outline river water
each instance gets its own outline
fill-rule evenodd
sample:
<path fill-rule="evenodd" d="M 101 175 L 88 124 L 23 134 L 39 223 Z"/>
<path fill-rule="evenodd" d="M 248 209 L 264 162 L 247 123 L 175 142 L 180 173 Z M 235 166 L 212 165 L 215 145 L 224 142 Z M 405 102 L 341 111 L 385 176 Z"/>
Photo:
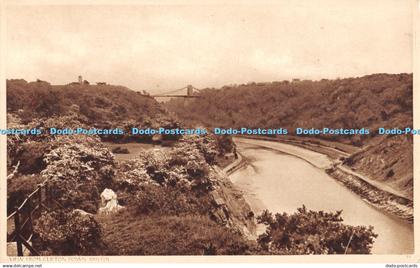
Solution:
<path fill-rule="evenodd" d="M 237 171 L 230 176 L 233 183 L 243 191 L 246 199 L 257 214 L 266 208 L 272 212 L 285 212 L 292 213 L 304 204 L 308 209 L 330 211 L 343 210 L 342 216 L 344 223 L 352 225 L 374 225 L 374 232 L 378 234 L 372 249 L 372 254 L 413 254 L 414 242 L 414 235 L 413 226 L 374 208 L 329 176 L 323 170 L 312 165 L 303 159 L 268 148 L 272 144 L 272 148 L 277 148 L 278 143 L 264 141 L 262 146 L 262 142 L 253 140 L 237 139 L 235 140 L 239 152 L 250 161 L 250 165 Z M 304 153 L 305 149 L 295 146 L 294 150 Z M 309 155 L 314 153 L 306 150 Z M 263 231 L 260 225 L 259 232 Z"/>

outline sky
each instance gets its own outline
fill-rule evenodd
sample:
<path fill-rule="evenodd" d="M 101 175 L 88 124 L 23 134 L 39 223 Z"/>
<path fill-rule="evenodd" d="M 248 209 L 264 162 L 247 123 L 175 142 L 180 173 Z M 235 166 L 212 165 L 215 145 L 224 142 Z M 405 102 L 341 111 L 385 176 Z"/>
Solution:
<path fill-rule="evenodd" d="M 141 1 L 131 5 L 24 5 L 10 1 L 6 9 L 6 31 L 5 35 L 6 53 L 5 66 L 7 78 L 22 78 L 32 82 L 38 78 L 56 84 L 65 84 L 77 80 L 78 75 L 91 82 L 106 82 L 112 84 L 123 85 L 135 90 L 144 90 L 155 93 L 178 88 L 191 84 L 198 88 L 215 87 L 231 84 L 288 80 L 295 78 L 318 80 L 324 78 L 350 77 L 376 73 L 393 73 L 412 72 L 412 1 L 400 0 L 316 0 L 283 1 L 279 0 L 273 2 L 257 1 L 253 4 L 249 2 L 231 1 L 227 4 L 180 4 L 147 4 Z"/>

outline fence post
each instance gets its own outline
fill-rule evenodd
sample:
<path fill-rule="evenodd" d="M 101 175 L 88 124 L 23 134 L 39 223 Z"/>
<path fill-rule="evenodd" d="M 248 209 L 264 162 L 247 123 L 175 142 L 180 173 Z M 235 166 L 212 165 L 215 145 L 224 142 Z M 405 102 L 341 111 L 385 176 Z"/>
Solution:
<path fill-rule="evenodd" d="M 32 200 L 30 199 L 28 199 L 27 203 L 26 207 L 27 206 L 28 219 L 31 232 L 33 231 L 33 226 L 32 215 L 33 207 Z"/>
<path fill-rule="evenodd" d="M 17 247 L 17 255 L 19 256 L 23 256 L 23 251 L 21 237 L 21 231 L 20 214 L 20 210 L 17 206 L 15 211 L 16 211 L 14 219 L 15 225 L 16 243 Z"/>

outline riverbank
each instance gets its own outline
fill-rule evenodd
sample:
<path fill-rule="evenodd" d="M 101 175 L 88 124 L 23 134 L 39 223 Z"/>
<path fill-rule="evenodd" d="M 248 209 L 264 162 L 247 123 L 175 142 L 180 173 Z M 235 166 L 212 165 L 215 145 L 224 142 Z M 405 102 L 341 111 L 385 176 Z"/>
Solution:
<path fill-rule="evenodd" d="M 333 158 L 331 154 L 327 155 L 317 151 L 315 146 L 310 149 L 306 141 L 305 148 L 292 144 L 285 144 L 276 140 L 257 139 L 235 138 L 235 142 L 241 142 L 255 145 L 279 151 L 302 159 L 314 166 L 325 171 L 329 175 L 360 197 L 366 202 L 383 212 L 388 213 L 406 221 L 412 223 L 414 217 L 413 202 L 384 185 L 383 185 L 343 166 L 338 158 Z M 323 144 L 322 151 L 328 150 Z M 332 147 L 330 151 L 334 151 L 337 149 Z"/>
<path fill-rule="evenodd" d="M 361 149 L 355 146 L 334 141 L 329 141 L 321 139 L 314 137 L 309 137 L 301 136 L 303 137 L 285 135 L 273 137 L 263 136 L 243 136 L 239 135 L 236 137 L 243 138 L 247 138 L 251 139 L 278 142 L 294 145 L 324 154 L 332 158 L 346 157 L 360 150 Z"/>
<path fill-rule="evenodd" d="M 232 173 L 246 165 L 246 162 L 240 153 L 237 153 L 237 159 L 236 159 L 228 165 L 222 169 L 227 175 L 233 174 Z"/>
<path fill-rule="evenodd" d="M 413 202 L 403 197 L 398 196 L 389 192 L 384 191 L 376 187 L 364 180 L 359 176 L 353 173 L 351 173 L 340 165 L 337 166 L 326 170 L 326 173 L 341 183 L 353 192 L 360 196 L 363 200 L 378 209 L 395 216 L 408 222 L 413 223 L 414 219 L 414 215 Z"/>
<path fill-rule="evenodd" d="M 264 140 L 259 139 L 241 138 L 236 138 L 235 136 L 234 141 L 236 142 L 251 143 L 251 144 L 282 152 L 302 159 L 309 163 L 317 168 L 324 169 L 330 168 L 334 162 L 330 159 L 327 155 L 293 145 L 280 142 Z"/>
<path fill-rule="evenodd" d="M 359 147 L 334 141 L 328 141 L 313 137 L 286 136 L 273 137 L 255 136 L 240 137 L 258 140 L 262 140 L 289 144 L 320 153 L 329 157 L 335 164 L 340 163 L 347 173 L 355 174 L 363 180 L 379 189 L 393 194 L 400 197 L 413 201 L 413 195 L 412 188 L 413 180 L 412 167 L 413 163 L 412 154 L 412 147 L 407 140 L 394 140 L 395 137 L 385 140 L 377 141 L 363 147 Z M 411 160 L 409 156 L 411 153 Z"/>
<path fill-rule="evenodd" d="M 237 149 L 246 161 L 247 165 L 228 176 L 237 188 L 241 189 L 246 200 L 256 215 L 260 215 L 265 210 L 269 210 L 272 214 L 281 213 L 293 214 L 302 205 L 311 210 L 329 212 L 341 211 L 342 223 L 354 226 L 373 226 L 373 231 L 379 235 L 374 241 L 372 254 L 409 254 L 413 252 L 414 244 L 413 225 L 374 207 L 333 177 L 329 176 L 323 169 L 318 168 L 301 158 L 276 150 L 250 143 L 237 142 Z M 257 226 L 257 235 L 265 232 L 265 226 Z"/>

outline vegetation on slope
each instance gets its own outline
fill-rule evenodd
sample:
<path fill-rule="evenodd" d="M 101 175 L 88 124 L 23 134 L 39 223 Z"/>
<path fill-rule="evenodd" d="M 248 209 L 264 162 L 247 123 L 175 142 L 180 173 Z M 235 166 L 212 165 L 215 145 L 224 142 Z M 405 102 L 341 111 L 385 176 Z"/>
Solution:
<path fill-rule="evenodd" d="M 265 83 L 250 83 L 245 85 L 227 86 L 220 89 L 205 89 L 200 94 L 200 98 L 196 98 L 185 103 L 172 99 L 167 105 L 168 109 L 176 113 L 181 120 L 190 124 L 202 124 L 212 127 L 220 127 L 287 128 L 293 136 L 294 128 L 366 128 L 370 129 L 370 135 L 321 135 L 317 138 L 337 141 L 357 146 L 363 149 L 349 158 L 345 163 L 379 181 L 384 183 L 397 190 L 403 192 L 406 197 L 412 199 L 413 184 L 412 136 L 381 136 L 377 134 L 377 129 L 381 127 L 402 129 L 413 125 L 413 78 L 412 74 L 374 74 L 362 77 L 331 80 L 323 79 L 319 81 L 300 80 Z"/>
<path fill-rule="evenodd" d="M 193 124 L 198 123 L 213 127 L 221 127 L 288 128 L 292 133 L 295 128 L 372 128 L 383 127 L 403 127 L 412 126 L 412 75 L 408 74 L 391 75 L 387 74 L 377 74 L 356 78 L 351 78 L 332 80 L 309 81 L 309 80 L 289 82 L 289 81 L 266 83 L 252 83 L 234 86 L 226 86 L 220 89 L 204 89 L 200 94 L 200 98 L 196 98 L 185 103 L 178 100 L 172 100 L 166 105 L 170 110 L 175 112 L 181 120 Z M 335 139 L 345 143 L 361 144 L 356 136 L 351 138 L 331 135 L 321 137 L 327 139 Z M 371 136 L 376 135 L 373 131 Z"/>
<path fill-rule="evenodd" d="M 264 211 L 258 218 L 259 223 L 263 223 L 268 226 L 266 232 L 258 237 L 258 241 L 262 248 L 274 254 L 287 254 L 291 255 L 314 254 L 365 254 L 370 253 L 373 241 L 377 236 L 373 231 L 373 227 L 367 227 L 361 226 L 353 227 L 348 225 L 342 224 L 341 211 L 331 213 L 320 211 L 311 211 L 304 206 L 295 213 L 290 215 L 286 213 L 273 215 L 269 211 Z"/>
<path fill-rule="evenodd" d="M 105 85 L 57 85 L 53 86 L 46 82 L 27 82 L 22 79 L 13 79 L 7 81 L 7 111 L 13 113 L 19 112 L 20 117 L 24 122 L 28 122 L 35 118 L 66 115 L 70 111 L 72 111 L 75 104 L 78 108 L 79 115 L 85 116 L 90 126 L 101 126 L 101 124 L 132 120 L 143 126 L 148 120 L 155 119 L 166 116 L 165 112 L 156 100 L 151 97 L 121 86 Z"/>
<path fill-rule="evenodd" d="M 347 158 L 344 162 L 347 165 L 363 174 L 367 175 L 371 178 L 377 181 L 389 186 L 398 192 L 400 196 L 413 200 L 413 137 L 409 135 L 407 136 L 385 136 L 371 142 L 361 150 Z"/>
<path fill-rule="evenodd" d="M 176 249 L 185 254 L 229 254 L 245 254 L 252 243 L 243 236 L 241 222 L 251 213 L 244 200 L 239 196 L 231 197 L 231 203 L 238 203 L 243 210 L 232 212 L 232 207 L 222 204 L 216 204 L 214 196 L 224 196 L 225 190 L 211 165 L 216 164 L 217 156 L 227 147 L 214 136 L 198 137 L 186 137 L 171 148 L 163 151 L 142 152 L 135 160 L 117 163 L 111 153 L 101 142 L 98 136 L 75 135 L 63 136 L 40 135 L 36 136 L 13 136 L 8 137 L 9 173 L 15 170 L 14 175 L 8 181 L 8 209 L 10 214 L 15 205 L 19 205 L 28 194 L 34 190 L 41 181 L 48 180 L 52 195 L 65 209 L 59 208 L 51 212 L 45 212 L 35 220 L 33 244 L 43 255 L 132 254 L 174 254 L 178 252 L 171 245 L 170 241 L 163 240 L 154 247 L 138 244 L 135 230 L 120 228 L 120 226 L 141 226 L 152 222 L 160 224 L 141 233 L 144 237 L 154 241 L 159 238 L 158 234 L 177 237 L 179 244 L 187 244 L 186 248 Z M 35 127 L 66 126 L 89 126 L 78 121 L 85 116 L 75 114 L 63 116 L 53 116 L 44 121 L 37 118 L 25 125 L 14 117 L 10 117 L 9 127 L 16 126 L 28 128 Z M 114 189 L 119 195 L 118 201 L 125 207 L 121 213 L 129 216 L 99 215 L 100 193 L 107 188 Z M 182 230 L 188 231 L 182 236 L 173 229 L 174 222 L 183 223 Z M 130 237 L 131 240 L 115 240 L 113 237 Z M 192 231 L 197 239 L 190 239 Z M 225 243 L 217 239 L 223 236 Z M 134 247 L 127 247 L 132 244 L 138 245 Z M 211 236 L 219 232 L 220 236 Z M 132 251 L 120 251 L 124 248 Z M 37 164 L 33 165 L 35 157 Z M 249 218 L 249 224 L 253 224 Z"/>

